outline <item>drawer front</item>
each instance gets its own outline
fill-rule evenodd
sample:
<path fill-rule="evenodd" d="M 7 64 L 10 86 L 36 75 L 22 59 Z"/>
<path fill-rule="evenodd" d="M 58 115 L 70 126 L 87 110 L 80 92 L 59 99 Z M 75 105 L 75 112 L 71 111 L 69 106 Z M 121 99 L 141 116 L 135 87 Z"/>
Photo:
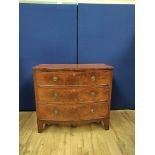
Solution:
<path fill-rule="evenodd" d="M 82 72 L 83 71 L 76 72 L 78 71 L 67 71 L 49 72 L 39 72 L 36 74 L 37 78 L 37 81 L 38 85 L 99 85 L 112 83 L 111 82 L 112 71 L 108 70 L 98 70 L 96 71 L 92 70 L 87 70 Z"/>
<path fill-rule="evenodd" d="M 38 90 L 38 95 L 39 101 L 53 102 L 55 103 L 57 102 L 59 103 L 68 102 L 66 103 L 71 102 L 77 102 L 78 98 L 78 94 L 77 89 L 73 88 L 51 88 L 43 87 L 39 87 Z"/>
<path fill-rule="evenodd" d="M 78 79 L 79 75 L 82 75 L 78 72 L 68 71 L 59 71 L 57 72 L 39 72 L 36 74 L 37 78 L 37 83 L 40 85 L 77 85 L 78 83 Z"/>
<path fill-rule="evenodd" d="M 41 105 L 41 103 L 38 107 L 38 115 L 39 119 L 47 120 L 64 121 L 77 121 L 84 120 L 97 119 L 105 117 L 108 113 L 108 104 L 102 103 L 96 103 L 91 105 L 89 104 L 81 105 L 83 104 L 77 105 L 66 105 L 68 106 L 63 105 L 59 106 L 60 105 Z"/>
<path fill-rule="evenodd" d="M 79 102 L 90 102 L 88 101 L 99 102 L 99 101 L 102 102 L 100 101 L 107 102 L 109 99 L 109 88 L 108 86 L 105 86 L 101 87 L 84 87 L 79 89 L 79 93 L 78 96 Z"/>
<path fill-rule="evenodd" d="M 83 74 L 81 72 L 80 77 L 78 83 L 81 85 L 96 85 L 109 84 L 111 83 L 112 71 L 108 70 L 96 70 L 98 71 L 91 70 L 93 71 L 89 70 L 87 71 Z"/>
<path fill-rule="evenodd" d="M 109 88 L 108 86 L 96 87 L 89 87 L 85 86 L 87 87 L 78 87 L 70 88 L 72 87 L 60 88 L 62 87 L 52 88 L 42 87 L 38 88 L 38 95 L 39 101 L 49 102 L 58 103 L 74 103 L 91 102 L 107 102 L 109 98 Z"/>

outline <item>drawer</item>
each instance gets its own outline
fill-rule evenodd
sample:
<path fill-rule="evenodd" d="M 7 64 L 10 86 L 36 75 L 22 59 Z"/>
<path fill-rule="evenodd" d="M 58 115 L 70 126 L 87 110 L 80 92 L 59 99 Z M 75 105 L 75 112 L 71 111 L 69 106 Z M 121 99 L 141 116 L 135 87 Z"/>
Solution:
<path fill-rule="evenodd" d="M 90 102 L 88 101 L 99 102 L 99 101 L 102 102 L 100 101 L 107 102 L 109 99 L 109 87 L 107 86 L 103 86 L 101 87 L 83 87 L 78 89 L 78 93 L 79 91 L 78 96 L 79 102 Z"/>
<path fill-rule="evenodd" d="M 69 102 L 73 104 L 79 102 L 100 102 L 107 102 L 109 98 L 109 88 L 108 86 L 96 87 L 91 87 L 87 86 L 85 87 L 67 87 L 63 88 L 59 87 L 55 88 L 47 87 L 39 87 L 38 90 L 38 95 L 39 101 L 49 102 L 58 103 L 69 103 Z"/>
<path fill-rule="evenodd" d="M 82 72 L 79 76 L 80 78 L 78 79 L 78 81 L 79 79 L 78 84 L 83 85 L 96 85 L 109 84 L 111 83 L 112 71 L 110 70 L 87 70 L 83 75 Z"/>
<path fill-rule="evenodd" d="M 70 102 L 77 102 L 78 98 L 78 93 L 77 89 L 73 88 L 63 88 L 59 87 L 55 88 L 43 87 L 39 87 L 38 90 L 38 95 L 39 101 L 52 102 L 56 103 L 56 102 L 60 103 L 67 102 L 67 103 Z"/>
<path fill-rule="evenodd" d="M 91 104 L 70 105 L 64 106 L 66 105 L 60 105 L 62 106 L 56 105 L 41 105 L 43 104 L 38 105 L 38 115 L 39 119 L 46 120 L 64 121 L 77 121 L 84 120 L 97 119 L 105 117 L 108 113 L 108 104 L 104 103 L 96 103 L 89 105 Z"/>
<path fill-rule="evenodd" d="M 91 102 L 98 102 L 98 101 L 102 102 L 107 102 L 109 98 L 109 88 L 108 86 L 96 87 L 88 87 L 90 86 L 81 87 L 75 86 L 77 87 L 64 87 L 66 88 L 58 87 L 54 88 L 44 87 L 39 87 L 38 90 L 38 95 L 39 101 L 44 101 L 44 103 L 48 102 L 59 103 L 70 103 L 75 104 L 73 103 Z"/>
<path fill-rule="evenodd" d="M 78 79 L 80 78 L 78 78 L 81 74 L 79 72 L 67 71 L 59 71 L 55 72 L 37 72 L 36 75 L 37 79 L 37 83 L 40 85 L 77 85 L 78 83 Z"/>
<path fill-rule="evenodd" d="M 38 72 L 36 73 L 37 81 L 38 85 L 96 85 L 109 84 L 111 83 L 111 79 L 112 73 L 110 70 L 87 70 L 85 71 L 66 71 L 48 72 Z"/>

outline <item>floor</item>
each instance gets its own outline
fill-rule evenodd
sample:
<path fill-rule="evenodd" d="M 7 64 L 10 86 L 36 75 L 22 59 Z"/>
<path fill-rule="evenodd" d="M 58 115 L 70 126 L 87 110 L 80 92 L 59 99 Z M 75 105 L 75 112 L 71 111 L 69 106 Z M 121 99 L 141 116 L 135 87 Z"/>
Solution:
<path fill-rule="evenodd" d="M 132 110 L 112 110 L 111 113 L 110 126 L 110 130 L 105 131 L 101 124 L 95 124 L 95 123 L 74 128 L 73 127 L 55 126 L 57 125 L 49 126 L 41 133 L 37 133 L 36 118 L 36 112 L 20 112 L 20 119 L 19 123 L 20 127 L 20 145 L 19 147 L 20 155 L 134 155 L 135 149 L 135 112 Z"/>

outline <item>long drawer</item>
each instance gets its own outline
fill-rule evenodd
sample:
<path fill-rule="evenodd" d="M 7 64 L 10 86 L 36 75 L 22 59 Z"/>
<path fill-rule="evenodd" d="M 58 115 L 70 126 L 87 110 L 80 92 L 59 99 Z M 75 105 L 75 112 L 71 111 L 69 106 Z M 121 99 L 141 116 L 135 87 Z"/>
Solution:
<path fill-rule="evenodd" d="M 85 87 L 59 87 L 55 88 L 51 87 L 39 87 L 38 90 L 38 97 L 39 101 L 49 102 L 60 103 L 73 103 L 88 102 L 92 102 L 90 101 L 97 102 L 107 102 L 109 98 L 109 87 L 107 86 L 97 87 L 93 87 L 87 86 Z"/>
<path fill-rule="evenodd" d="M 86 120 L 95 119 L 104 118 L 108 113 L 108 104 L 106 103 L 96 103 L 92 104 L 81 104 L 74 106 L 76 105 L 67 105 L 69 106 L 61 105 L 61 106 L 56 104 L 52 105 L 41 105 L 43 104 L 38 105 L 38 114 L 39 119 L 44 120 L 64 121 L 75 121 Z"/>
<path fill-rule="evenodd" d="M 112 72 L 109 70 L 102 70 L 94 71 L 88 70 L 90 71 L 79 71 L 81 72 L 73 71 L 68 71 L 46 72 L 38 72 L 36 73 L 37 81 L 38 85 L 91 85 L 89 84 L 96 85 L 109 84 L 111 82 L 111 78 Z"/>

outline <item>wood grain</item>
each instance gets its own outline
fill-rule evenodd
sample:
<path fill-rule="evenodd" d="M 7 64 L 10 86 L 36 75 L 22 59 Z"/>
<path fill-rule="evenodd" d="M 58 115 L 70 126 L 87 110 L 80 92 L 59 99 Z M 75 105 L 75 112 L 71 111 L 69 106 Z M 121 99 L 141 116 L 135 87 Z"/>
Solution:
<path fill-rule="evenodd" d="M 107 117 L 107 112 L 108 104 L 106 103 L 102 103 L 103 102 L 99 103 L 87 104 L 69 105 L 61 105 L 53 104 L 52 106 L 49 104 L 42 104 L 38 105 L 38 114 L 39 112 L 38 118 L 41 120 L 45 120 L 62 121 L 73 121 L 71 122 L 86 120 L 90 120 L 104 118 L 106 115 Z"/>
<path fill-rule="evenodd" d="M 110 130 L 103 130 L 102 124 L 93 123 L 86 125 L 78 126 L 75 128 L 55 125 L 49 126 L 41 133 L 37 133 L 37 126 L 36 122 L 37 120 L 35 112 L 20 112 L 20 118 L 19 122 L 20 130 L 20 145 L 19 147 L 20 155 L 134 155 L 135 153 L 135 123 L 134 125 L 135 120 L 134 111 L 132 110 L 115 110 L 111 111 L 110 126 Z"/>
<path fill-rule="evenodd" d="M 69 87 L 67 86 L 63 88 L 61 87 L 54 88 L 46 87 L 39 87 L 38 89 L 39 101 L 46 101 L 47 103 L 50 102 L 55 102 L 53 103 L 60 102 L 65 103 L 65 102 L 69 103 L 70 102 L 88 102 L 92 101 L 97 102 L 104 101 L 108 101 L 109 97 L 109 88 L 107 87 L 89 87 L 91 86 L 83 87 Z M 95 96 L 92 96 L 92 93 L 95 93 Z M 56 96 L 53 95 L 57 94 L 56 95 Z"/>
<path fill-rule="evenodd" d="M 100 68 L 90 69 L 86 68 L 88 69 L 81 68 L 81 71 L 79 66 L 78 70 L 73 71 L 71 70 L 61 70 L 49 68 L 44 69 L 44 71 L 41 67 L 40 69 L 36 67 L 37 68 L 33 70 L 36 70 L 38 74 L 35 76 L 37 76 L 38 84 L 41 85 L 85 85 L 92 84 L 90 85 L 103 84 L 107 84 L 111 83 L 110 79 L 108 78 L 111 76 L 112 72 L 109 70 L 102 68 L 102 73 Z M 92 76 L 95 76 L 96 79 L 93 81 L 91 80 Z M 53 81 L 54 76 L 55 77 L 58 79 L 55 81 Z M 51 69 L 47 71 L 47 69 Z M 96 64 L 95 67 L 97 67 Z M 65 69 L 67 69 L 66 67 Z M 70 69 L 69 67 L 68 69 Z"/>

